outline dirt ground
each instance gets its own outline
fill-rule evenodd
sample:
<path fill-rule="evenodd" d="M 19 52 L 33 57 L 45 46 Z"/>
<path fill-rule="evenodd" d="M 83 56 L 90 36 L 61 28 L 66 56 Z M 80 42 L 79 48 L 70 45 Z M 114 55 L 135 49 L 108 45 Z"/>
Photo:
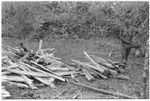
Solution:
<path fill-rule="evenodd" d="M 56 57 L 58 57 L 62 58 L 62 62 L 69 63 L 71 58 L 72 59 L 85 60 L 85 58 L 83 52 L 85 50 L 91 52 L 96 55 L 102 58 L 107 59 L 105 58 L 110 59 L 115 61 L 119 61 L 121 57 L 120 52 L 120 45 L 118 41 L 110 39 L 103 38 L 101 39 L 81 40 L 59 40 L 54 42 L 50 41 L 48 42 L 44 42 L 42 48 L 46 48 L 48 47 L 55 48 L 58 50 L 55 54 Z M 138 96 L 138 98 L 141 98 L 142 86 L 143 86 L 142 79 L 143 66 L 137 63 L 139 63 L 144 64 L 144 59 L 142 58 L 136 58 L 131 55 L 133 54 L 130 54 L 130 55 L 127 68 L 126 73 L 132 79 L 130 80 L 124 80 L 112 78 L 105 80 L 101 78 L 95 80 L 91 82 L 88 81 L 85 77 L 80 75 L 76 77 L 80 82 L 81 83 L 93 86 L 98 88 L 121 93 L 132 96 Z M 56 82 L 56 89 L 53 89 L 47 86 L 41 86 L 37 87 L 40 89 L 36 90 L 35 90 L 19 88 L 15 86 L 9 86 L 7 83 L 6 90 L 10 91 L 11 97 L 8 98 L 10 99 L 50 99 L 54 98 L 60 93 L 64 92 L 63 96 L 58 97 L 61 98 L 70 99 L 77 94 L 76 93 L 82 88 L 76 85 L 64 82 L 58 82 L 60 81 Z M 80 93 L 79 99 L 89 99 L 87 98 L 94 99 L 110 99 L 119 98 L 117 97 L 106 94 L 100 93 L 84 88 L 83 87 Z M 2 47 L 4 50 L 7 45 L 13 46 L 17 46 L 18 42 L 20 42 L 19 40 L 7 38 L 3 38 L 2 41 Z M 25 41 L 25 46 L 31 49 L 32 49 L 36 50 L 38 46 L 38 42 L 31 42 Z M 109 58 L 108 54 L 113 50 L 112 56 Z M 147 87 L 147 91 L 148 93 L 148 89 Z"/>

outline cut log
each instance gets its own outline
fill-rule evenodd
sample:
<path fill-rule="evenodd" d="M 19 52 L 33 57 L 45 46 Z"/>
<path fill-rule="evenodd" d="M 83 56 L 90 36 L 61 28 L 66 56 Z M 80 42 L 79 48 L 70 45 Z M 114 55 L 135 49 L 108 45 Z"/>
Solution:
<path fill-rule="evenodd" d="M 72 59 L 72 61 L 83 66 L 87 68 L 91 68 L 97 70 L 102 73 L 106 72 L 105 71 L 104 69 L 100 68 L 98 68 L 89 64 L 82 62 Z"/>
<path fill-rule="evenodd" d="M 113 65 L 114 67 L 114 68 L 111 69 L 115 69 L 116 66 L 117 69 L 118 67 L 118 66 L 114 64 L 118 63 L 111 60 L 107 59 L 106 61 Z"/>
<path fill-rule="evenodd" d="M 114 76 L 115 76 L 119 73 L 116 71 L 110 69 L 115 68 L 112 64 L 109 63 L 105 60 L 98 57 L 96 57 L 92 55 L 95 59 L 97 62 L 97 63 L 85 52 L 83 53 L 90 59 L 92 63 L 96 65 L 98 67 L 104 68 L 102 69 L 106 70 L 110 70 L 108 71 Z M 97 64 L 98 63 L 100 64 Z M 100 65 L 101 65 L 102 66 L 100 66 Z"/>
<path fill-rule="evenodd" d="M 52 75 L 48 74 L 41 73 L 37 72 L 30 72 L 32 71 L 28 72 L 27 72 L 19 70 L 14 70 L 8 69 L 9 72 L 15 73 L 21 75 L 21 74 L 26 75 L 32 76 L 43 77 L 52 77 Z"/>
<path fill-rule="evenodd" d="M 94 69 L 99 71 L 100 73 L 105 74 L 107 75 L 108 73 L 107 72 L 109 71 L 111 75 L 115 76 L 119 73 L 117 71 L 109 69 L 103 66 L 102 67 L 106 69 L 98 68 L 96 67 L 86 63 L 80 62 L 76 60 L 72 60 L 72 61 L 77 63 L 86 67 L 86 66 Z"/>
<path fill-rule="evenodd" d="M 53 71 L 58 71 L 56 70 L 63 71 L 69 71 L 71 69 L 67 68 L 60 67 L 56 66 L 58 67 L 54 66 L 48 65 L 50 66 L 47 66 L 45 67 Z"/>
<path fill-rule="evenodd" d="M 3 75 L 2 78 L 3 81 L 10 81 L 21 82 L 25 82 L 25 80 L 20 76 L 9 76 Z"/>
<path fill-rule="evenodd" d="M 34 72 L 30 72 L 32 71 L 28 72 L 19 70 L 14 70 L 8 69 L 9 72 L 15 73 L 20 75 L 24 74 L 23 75 L 33 76 L 34 78 L 34 76 L 41 77 L 53 77 L 58 79 L 62 81 L 65 81 L 65 79 L 59 76 L 54 75 L 54 74 L 43 72 L 44 73 Z"/>
<path fill-rule="evenodd" d="M 106 69 L 104 68 L 99 66 L 88 54 L 84 51 L 84 53 L 92 63 L 94 65 L 98 67 L 99 68 L 101 68 Z"/>
<path fill-rule="evenodd" d="M 83 68 L 86 67 L 84 68 L 90 69 L 94 69 L 100 72 L 99 74 L 99 77 L 100 76 L 105 79 L 107 78 L 107 77 L 103 75 L 103 74 L 107 74 L 107 71 L 102 69 L 103 68 L 98 68 L 89 64 L 85 63 L 75 60 L 72 59 L 72 61 L 78 64 L 83 66 Z M 100 73 L 102 73 L 101 75 Z"/>
<path fill-rule="evenodd" d="M 116 68 L 114 66 L 105 60 L 99 57 L 92 55 L 91 55 L 97 63 L 110 69 Z"/>
<path fill-rule="evenodd" d="M 54 72 L 46 68 L 41 65 L 36 63 L 37 62 L 32 61 L 30 62 L 37 66 L 42 70 L 55 75 L 57 76 Z"/>
<path fill-rule="evenodd" d="M 53 71 L 51 71 L 48 69 L 47 69 L 41 65 L 38 64 L 34 62 L 31 63 L 33 63 L 37 66 L 41 68 L 39 69 L 40 68 L 36 68 L 24 63 L 21 63 L 25 65 L 25 66 L 29 66 L 28 67 L 40 72 L 44 73 L 45 74 L 58 79 L 62 81 L 65 81 L 65 79 L 53 73 Z M 47 71 L 45 71 L 41 70 L 43 69 Z"/>
<path fill-rule="evenodd" d="M 105 76 L 99 72 L 93 69 L 89 69 L 89 72 L 94 75 L 97 75 L 103 78 L 104 79 L 109 79 L 107 78 L 109 77 Z"/>

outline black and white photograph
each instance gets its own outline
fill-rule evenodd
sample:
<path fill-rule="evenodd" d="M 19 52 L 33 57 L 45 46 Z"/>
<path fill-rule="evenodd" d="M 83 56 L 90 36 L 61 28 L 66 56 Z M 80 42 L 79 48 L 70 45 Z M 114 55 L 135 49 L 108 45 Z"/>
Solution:
<path fill-rule="evenodd" d="M 72 99 L 76 99 L 80 100 L 85 99 L 143 99 L 149 99 L 149 1 L 108 1 L 80 1 L 76 0 L 72 1 L 67 0 L 63 1 L 41 1 L 14 1 L 7 1 L 3 0 L 1 3 L 1 99 Z"/>

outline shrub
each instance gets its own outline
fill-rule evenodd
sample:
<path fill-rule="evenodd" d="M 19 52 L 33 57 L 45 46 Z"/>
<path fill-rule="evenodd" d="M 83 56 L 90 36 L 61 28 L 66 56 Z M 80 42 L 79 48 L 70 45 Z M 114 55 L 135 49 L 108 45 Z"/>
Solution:
<path fill-rule="evenodd" d="M 11 37 L 23 39 L 25 39 L 23 38 L 34 37 L 30 39 L 34 39 L 39 40 L 49 36 L 55 38 L 56 36 L 61 38 L 65 37 L 72 38 L 70 37 L 77 38 L 81 38 L 88 39 L 92 36 L 93 37 L 109 37 L 118 38 L 119 34 L 125 32 L 125 28 L 126 24 L 127 23 L 135 28 L 140 29 L 140 31 L 136 34 L 144 41 L 146 39 L 149 27 L 148 28 L 149 22 L 148 24 L 149 18 L 149 6 L 148 2 L 91 2 L 93 1 L 87 2 L 64 2 L 60 1 L 56 2 L 52 1 L 54 2 L 24 2 L 26 3 L 18 2 L 3 2 L 2 5 L 2 36 L 5 37 Z"/>

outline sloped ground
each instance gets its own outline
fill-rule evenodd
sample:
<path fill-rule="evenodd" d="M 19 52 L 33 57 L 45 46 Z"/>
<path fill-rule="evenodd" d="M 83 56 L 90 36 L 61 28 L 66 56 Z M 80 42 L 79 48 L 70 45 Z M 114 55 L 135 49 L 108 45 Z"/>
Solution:
<path fill-rule="evenodd" d="M 112 55 L 110 58 L 111 59 L 115 61 L 119 61 L 120 59 L 120 47 L 119 42 L 116 41 L 111 39 L 107 39 L 103 38 L 105 39 L 93 39 L 86 41 L 88 40 L 70 40 L 72 41 L 65 40 L 61 40 L 53 42 L 44 42 L 43 44 L 43 48 L 51 47 L 52 49 L 53 47 L 58 50 L 55 55 L 58 57 L 62 58 L 62 62 L 66 62 L 64 63 L 70 62 L 70 59 L 74 59 L 83 60 L 85 59 L 83 52 L 85 50 L 93 53 L 94 54 L 103 58 L 109 58 L 109 57 L 108 56 L 111 51 L 113 51 Z M 144 63 L 144 59 L 140 58 L 135 58 L 131 55 L 130 55 L 128 63 L 128 67 L 126 71 L 126 75 L 127 73 L 131 79 L 131 81 L 115 79 L 116 78 L 111 78 L 107 80 L 102 79 L 100 78 L 90 82 L 83 76 L 80 76 L 80 75 L 76 77 L 80 82 L 81 83 L 93 86 L 98 88 L 121 93 L 132 96 L 138 96 L 140 99 L 140 95 L 142 91 L 142 85 L 143 87 L 142 78 L 143 66 L 136 63 Z M 67 99 L 73 98 L 76 94 L 81 88 L 81 87 L 68 83 L 60 82 L 58 81 L 56 85 L 57 86 L 56 90 L 46 86 L 45 87 L 39 86 L 39 89 L 37 90 L 25 89 L 21 89 L 17 87 L 7 85 L 6 90 L 8 90 L 9 91 L 11 95 L 10 99 L 31 99 L 35 98 L 35 99 L 39 98 L 46 99 L 54 98 L 60 93 L 64 92 L 65 93 L 58 98 L 69 98 Z M 113 96 L 96 92 L 85 88 L 82 88 L 79 98 L 83 98 L 84 99 L 89 98 L 97 99 L 104 98 L 102 99 L 110 98 L 108 99 L 114 98 L 118 98 Z M 2 48 L 4 48 L 8 45 L 13 46 L 17 46 L 18 41 L 13 39 L 9 39 L 3 38 L 2 43 Z M 31 42 L 25 41 L 25 46 L 32 49 L 37 49 L 39 43 L 37 42 Z"/>

